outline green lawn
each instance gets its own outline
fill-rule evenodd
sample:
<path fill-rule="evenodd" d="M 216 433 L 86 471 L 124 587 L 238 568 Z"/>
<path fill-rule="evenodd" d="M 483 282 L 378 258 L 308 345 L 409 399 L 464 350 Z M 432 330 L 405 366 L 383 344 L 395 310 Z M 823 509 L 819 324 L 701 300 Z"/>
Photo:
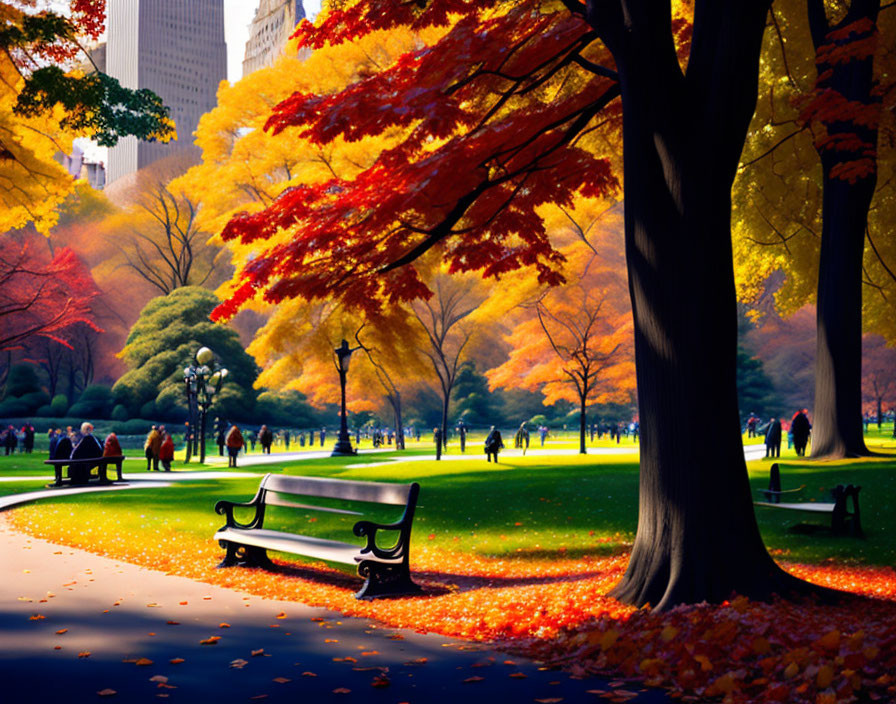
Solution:
<path fill-rule="evenodd" d="M 636 527 L 638 478 L 636 455 L 607 456 L 505 457 L 499 465 L 486 463 L 481 457 L 439 462 L 424 460 L 350 468 L 351 464 L 386 461 L 393 453 L 355 458 L 331 458 L 238 469 L 260 475 L 270 471 L 354 479 L 420 482 L 422 488 L 414 529 L 414 541 L 453 551 L 467 551 L 519 559 L 604 554 L 632 541 Z M 866 538 L 834 537 L 823 531 L 809 536 L 787 530 L 806 517 L 794 512 L 757 508 L 758 521 L 767 546 L 788 560 L 816 563 L 831 559 L 848 564 L 896 565 L 896 542 L 889 532 L 896 503 L 896 457 L 890 437 L 876 442 L 891 456 L 864 460 L 820 463 L 785 457 L 781 462 L 783 488 L 806 485 L 802 500 L 826 500 L 828 490 L 839 482 L 863 485 L 860 501 Z M 55 498 L 42 503 L 51 515 L 53 504 L 65 504 L 69 522 L 98 511 L 120 531 L 137 533 L 172 528 L 208 538 L 223 521 L 212 509 L 219 498 L 246 500 L 254 494 L 258 479 L 195 480 L 165 489 L 133 490 Z M 342 537 L 354 521 L 351 517 L 328 518 L 331 514 L 275 510 L 269 515 L 274 524 L 289 524 L 303 532 Z M 40 455 L 0 457 L 0 475 L 31 475 L 35 480 L 0 483 L 0 494 L 36 490 L 50 478 Z M 751 484 L 755 490 L 767 486 L 769 460 L 749 462 Z M 142 469 L 142 463 L 134 462 L 125 472 Z"/>

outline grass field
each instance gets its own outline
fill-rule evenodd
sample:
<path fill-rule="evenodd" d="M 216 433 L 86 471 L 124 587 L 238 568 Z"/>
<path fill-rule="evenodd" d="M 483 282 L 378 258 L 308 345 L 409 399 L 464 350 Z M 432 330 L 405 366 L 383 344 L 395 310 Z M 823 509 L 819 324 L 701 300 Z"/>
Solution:
<path fill-rule="evenodd" d="M 414 529 L 414 542 L 449 551 L 519 559 L 567 557 L 622 551 L 632 542 L 637 525 L 638 481 L 637 454 L 621 455 L 553 456 L 504 456 L 500 465 L 486 463 L 478 454 L 468 459 L 437 462 L 430 459 L 390 462 L 398 453 L 308 460 L 255 467 L 243 466 L 239 470 L 261 475 L 268 471 L 352 479 L 419 482 L 422 488 Z M 842 564 L 896 565 L 896 542 L 890 532 L 896 500 L 896 445 L 884 429 L 882 436 L 868 441 L 890 455 L 857 461 L 813 462 L 784 453 L 781 462 L 783 488 L 805 485 L 801 500 L 826 501 L 829 489 L 839 483 L 861 484 L 860 502 L 866 538 L 836 537 L 824 531 L 804 535 L 788 529 L 805 517 L 795 512 L 756 508 L 759 525 L 768 549 L 787 560 L 817 564 L 832 560 Z M 126 534 L 178 531 L 209 539 L 222 520 L 212 510 L 219 498 L 246 500 L 254 494 L 259 480 L 234 478 L 187 481 L 165 489 L 134 490 L 48 499 L 27 510 L 34 519 L 84 525 L 97 520 Z M 307 511 L 285 513 L 279 508 L 269 515 L 270 522 L 307 533 L 343 538 L 354 520 Z M 0 475 L 34 476 L 23 481 L 0 481 L 0 495 L 34 490 L 44 485 L 49 476 L 41 455 L 0 457 Z M 769 460 L 757 460 L 748 464 L 753 489 L 767 486 Z M 126 462 L 125 473 L 143 469 L 141 461 Z"/>

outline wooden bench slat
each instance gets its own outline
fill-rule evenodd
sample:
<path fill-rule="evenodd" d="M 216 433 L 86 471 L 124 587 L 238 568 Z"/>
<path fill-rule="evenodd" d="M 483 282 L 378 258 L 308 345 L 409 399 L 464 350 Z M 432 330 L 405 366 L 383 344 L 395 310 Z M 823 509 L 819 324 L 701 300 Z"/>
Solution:
<path fill-rule="evenodd" d="M 361 512 L 344 509 L 299 503 L 286 498 L 281 494 L 276 492 L 268 491 L 265 497 L 265 503 L 269 505 L 279 506 L 283 507 L 304 509 L 356 516 L 365 515 Z"/>
<path fill-rule="evenodd" d="M 392 484 L 352 480 L 339 480 L 335 482 L 326 478 L 267 475 L 263 485 L 266 490 L 275 492 L 311 496 L 396 505 L 407 505 L 411 484 Z"/>
<path fill-rule="evenodd" d="M 755 505 L 776 508 L 814 512 L 829 513 L 833 512 L 836 504 L 832 503 L 782 503 L 760 502 L 754 502 Z"/>
<path fill-rule="evenodd" d="M 267 529 L 242 530 L 235 528 L 225 528 L 215 533 L 214 540 L 232 540 L 247 545 L 278 551 L 305 555 L 310 557 L 347 564 L 354 564 L 364 558 L 360 551 L 362 546 L 307 536 L 296 535 Z"/>

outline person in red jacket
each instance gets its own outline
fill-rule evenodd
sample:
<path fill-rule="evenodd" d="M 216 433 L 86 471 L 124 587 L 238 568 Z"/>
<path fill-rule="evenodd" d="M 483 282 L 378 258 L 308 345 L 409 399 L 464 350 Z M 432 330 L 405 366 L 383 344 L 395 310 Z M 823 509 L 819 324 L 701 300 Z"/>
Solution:
<path fill-rule="evenodd" d="M 165 432 L 159 452 L 159 459 L 165 471 L 171 471 L 171 464 L 173 460 L 175 449 L 173 439 L 169 433 Z"/>
<path fill-rule="evenodd" d="M 233 425 L 227 433 L 225 441 L 228 450 L 229 462 L 229 467 L 237 467 L 237 457 L 240 451 L 243 447 L 245 443 L 241 432 L 237 425 Z"/>

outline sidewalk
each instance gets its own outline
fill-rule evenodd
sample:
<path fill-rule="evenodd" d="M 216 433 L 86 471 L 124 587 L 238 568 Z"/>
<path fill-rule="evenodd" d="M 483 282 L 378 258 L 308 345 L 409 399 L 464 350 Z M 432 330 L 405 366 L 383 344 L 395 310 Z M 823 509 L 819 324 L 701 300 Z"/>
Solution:
<path fill-rule="evenodd" d="M 670 701 L 663 693 L 596 679 L 578 680 L 556 671 L 540 671 L 537 664 L 446 637 L 399 631 L 294 602 L 274 601 L 168 575 L 15 533 L 0 517 L 0 554 L 6 578 L 0 581 L 0 674 L 4 701 L 57 701 L 73 704 L 110 700 L 141 702 L 165 700 L 197 703 L 329 701 L 395 704 L 530 702 L 598 702 L 597 695 L 629 689 L 640 693 L 627 701 L 646 704 Z"/>

